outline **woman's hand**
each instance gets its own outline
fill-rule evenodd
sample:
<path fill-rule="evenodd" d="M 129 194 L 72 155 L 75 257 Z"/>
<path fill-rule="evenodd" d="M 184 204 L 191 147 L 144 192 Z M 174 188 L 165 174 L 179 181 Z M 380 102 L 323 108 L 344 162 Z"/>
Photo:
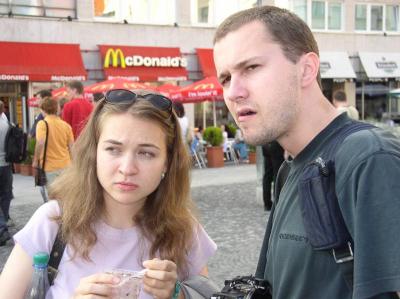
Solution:
<path fill-rule="evenodd" d="M 113 298 L 113 290 L 114 290 L 113 286 L 118 284 L 121 280 L 119 278 L 111 274 L 103 273 L 98 273 L 81 279 L 79 284 L 74 293 L 73 299 L 86 298 Z"/>
<path fill-rule="evenodd" d="M 171 261 L 167 260 L 162 260 L 155 258 L 155 259 L 144 261 L 143 266 L 148 270 L 145 275 L 143 279 L 143 285 L 144 291 L 148 293 L 157 299 L 170 299 L 174 292 L 175 288 L 175 284 L 177 280 L 177 267 L 175 263 Z"/>

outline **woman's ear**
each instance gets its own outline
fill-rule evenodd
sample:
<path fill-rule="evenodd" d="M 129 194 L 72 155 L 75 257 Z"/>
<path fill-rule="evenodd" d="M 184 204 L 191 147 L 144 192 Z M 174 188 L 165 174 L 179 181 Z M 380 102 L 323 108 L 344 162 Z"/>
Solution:
<path fill-rule="evenodd" d="M 308 86 L 317 80 L 317 78 L 319 70 L 320 62 L 319 58 L 317 54 L 312 52 L 303 55 L 300 60 L 301 66 L 301 85 L 302 87 L 306 87 Z"/>

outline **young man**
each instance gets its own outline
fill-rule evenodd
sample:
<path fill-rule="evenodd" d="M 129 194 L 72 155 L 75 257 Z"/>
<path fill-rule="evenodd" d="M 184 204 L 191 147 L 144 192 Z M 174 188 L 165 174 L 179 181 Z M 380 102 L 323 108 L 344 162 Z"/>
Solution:
<path fill-rule="evenodd" d="M 74 136 L 74 140 L 77 139 L 81 131 L 85 125 L 89 115 L 93 109 L 93 104 L 84 98 L 83 95 L 84 89 L 82 83 L 78 81 L 71 81 L 66 84 L 67 96 L 68 102 L 64 106 L 62 112 L 62 119 L 68 123 L 72 128 Z"/>
<path fill-rule="evenodd" d="M 32 138 L 36 138 L 36 130 L 37 124 L 39 121 L 44 119 L 44 116 L 42 112 L 41 112 L 35 116 L 34 122 L 29 132 L 29 137 Z M 36 99 L 37 97 L 39 105 L 40 107 L 40 103 L 46 98 L 51 97 L 51 91 L 46 89 L 44 90 L 40 90 L 36 95 Z"/>
<path fill-rule="evenodd" d="M 344 91 L 338 90 L 333 95 L 332 103 L 340 113 L 346 112 L 350 118 L 357 120 L 359 119 L 359 113 L 357 109 L 353 106 L 348 104 L 346 95 Z"/>
<path fill-rule="evenodd" d="M 400 218 L 400 144 L 392 135 L 377 129 L 363 130 L 350 135 L 344 140 L 335 156 L 336 181 L 335 186 L 339 204 L 346 223 L 354 241 L 354 283 L 352 287 L 348 287 L 330 251 L 317 251 L 312 249 L 304 227 L 298 199 L 298 180 L 304 166 L 325 152 L 333 133 L 351 121 L 347 115 L 338 112 L 322 94 L 320 84 L 318 47 L 310 30 L 302 20 L 290 12 L 276 7 L 266 6 L 242 11 L 226 19 L 216 31 L 214 42 L 214 58 L 219 80 L 223 86 L 225 102 L 244 135 L 246 143 L 260 146 L 276 139 L 293 159 L 288 178 L 282 190 L 274 213 L 272 229 L 267 254 L 260 256 L 260 261 L 264 261 L 265 271 L 256 274 L 268 280 L 271 285 L 274 299 L 299 299 L 396 298 L 396 292 L 400 290 L 400 240 L 399 236 Z"/>

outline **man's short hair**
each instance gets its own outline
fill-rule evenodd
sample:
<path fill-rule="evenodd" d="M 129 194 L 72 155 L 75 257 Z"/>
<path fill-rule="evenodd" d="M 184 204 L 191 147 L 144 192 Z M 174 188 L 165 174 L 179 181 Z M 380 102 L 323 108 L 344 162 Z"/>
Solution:
<path fill-rule="evenodd" d="M 4 112 L 4 102 L 0 100 L 0 114 Z"/>
<path fill-rule="evenodd" d="M 47 97 L 51 97 L 52 95 L 51 91 L 47 89 L 43 89 L 45 90 L 41 90 L 36 94 L 38 95 L 43 99 Z"/>
<path fill-rule="evenodd" d="M 75 81 L 70 81 L 66 83 L 67 84 L 65 85 L 71 89 L 75 89 L 79 95 L 82 95 L 84 90 L 83 84 L 79 81 L 73 80 Z"/>
<path fill-rule="evenodd" d="M 217 29 L 213 41 L 214 45 L 229 33 L 237 30 L 243 26 L 255 21 L 258 21 L 265 25 L 267 32 L 271 35 L 272 39 L 280 45 L 285 57 L 293 63 L 297 63 L 300 57 L 304 54 L 312 52 L 319 56 L 319 52 L 317 43 L 309 27 L 301 18 L 287 10 L 273 6 L 263 6 L 252 8 L 238 12 L 230 16 L 221 23 Z M 317 81 L 321 88 L 321 82 L 320 73 L 318 70 Z"/>
<path fill-rule="evenodd" d="M 57 100 L 54 100 L 56 99 L 49 97 L 47 97 L 43 99 L 43 100 L 40 104 L 40 109 L 42 109 L 46 114 L 50 114 L 53 115 L 57 114 L 59 105 Z"/>
<path fill-rule="evenodd" d="M 339 91 L 334 92 L 333 97 L 333 99 L 339 102 L 346 102 L 347 100 L 345 92 L 341 90 L 337 90 Z"/>

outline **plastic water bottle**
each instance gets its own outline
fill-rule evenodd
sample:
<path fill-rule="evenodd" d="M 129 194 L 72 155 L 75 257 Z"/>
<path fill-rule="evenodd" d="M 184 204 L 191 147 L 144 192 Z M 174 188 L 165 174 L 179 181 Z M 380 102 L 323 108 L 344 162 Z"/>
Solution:
<path fill-rule="evenodd" d="M 47 268 L 49 259 L 49 255 L 43 252 L 39 252 L 34 255 L 33 260 L 33 264 L 34 270 L 30 286 L 26 294 L 25 299 L 45 299 L 47 290 L 48 290 L 49 286 Z"/>

